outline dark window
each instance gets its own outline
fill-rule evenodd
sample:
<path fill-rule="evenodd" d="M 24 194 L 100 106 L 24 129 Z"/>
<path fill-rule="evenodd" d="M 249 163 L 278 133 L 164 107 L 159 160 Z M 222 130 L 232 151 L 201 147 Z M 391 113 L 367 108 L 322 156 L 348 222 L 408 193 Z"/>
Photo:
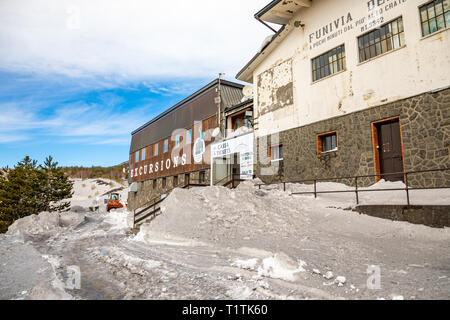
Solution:
<path fill-rule="evenodd" d="M 206 173 L 205 171 L 201 171 L 200 174 L 200 183 L 205 183 L 206 181 Z"/>
<path fill-rule="evenodd" d="M 173 185 L 174 187 L 178 186 L 178 176 L 174 176 L 173 179 Z"/>
<path fill-rule="evenodd" d="M 274 161 L 278 161 L 283 160 L 283 152 L 282 145 L 278 145 L 276 146 L 271 146 L 270 150 L 270 154 L 269 155 L 271 160 Z"/>
<path fill-rule="evenodd" d="M 185 182 L 187 185 L 190 181 L 190 174 L 185 174 Z"/>
<path fill-rule="evenodd" d="M 328 76 L 346 69 L 345 54 L 345 48 L 344 44 L 327 52 L 313 59 L 312 60 L 312 67 L 313 81 L 319 80 Z"/>
<path fill-rule="evenodd" d="M 380 27 L 368 33 L 358 37 L 359 57 L 359 61 L 362 62 L 366 61 L 374 57 L 401 47 L 405 44 L 405 37 L 402 17 L 401 17 Z"/>
<path fill-rule="evenodd" d="M 156 189 L 157 185 L 157 180 L 153 180 L 153 189 Z"/>
<path fill-rule="evenodd" d="M 433 33 L 450 26 L 450 0 L 436 0 L 424 5 L 419 8 L 420 12 L 421 23 L 422 29 L 422 35 L 426 36 Z"/>
<path fill-rule="evenodd" d="M 337 151 L 338 147 L 337 142 L 337 133 L 335 132 L 325 134 L 321 135 L 318 136 L 318 153 L 328 152 L 333 151 Z"/>
<path fill-rule="evenodd" d="M 165 176 L 163 179 L 162 177 L 162 188 L 165 188 L 167 183 Z"/>

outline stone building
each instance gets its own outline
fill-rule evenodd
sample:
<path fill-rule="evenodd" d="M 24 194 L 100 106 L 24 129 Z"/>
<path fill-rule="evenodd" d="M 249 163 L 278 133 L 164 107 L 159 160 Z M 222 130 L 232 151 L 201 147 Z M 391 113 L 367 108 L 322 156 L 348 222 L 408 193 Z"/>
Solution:
<path fill-rule="evenodd" d="M 161 114 L 133 132 L 130 150 L 130 193 L 128 199 L 130 211 L 139 208 L 156 198 L 167 193 L 176 187 L 182 187 L 188 184 L 209 184 L 210 178 L 210 146 L 220 134 L 219 125 L 219 118 L 223 118 L 223 113 L 226 108 L 239 103 L 243 97 L 242 91 L 243 85 L 223 80 L 217 79 Z"/>
<path fill-rule="evenodd" d="M 257 175 L 267 182 L 279 179 L 290 181 L 315 178 L 346 177 L 361 175 L 381 175 L 364 179 L 363 185 L 371 184 L 382 178 L 389 180 L 403 180 L 405 175 L 388 175 L 401 172 L 444 168 L 450 168 L 450 0 L 313 0 L 275 0 L 258 12 L 256 18 L 271 28 L 275 24 L 280 25 L 279 31 L 266 39 L 261 49 L 237 75 L 237 79 L 254 84 L 254 133 L 257 158 Z M 409 175 L 408 179 L 415 187 L 450 186 L 450 171 Z"/>

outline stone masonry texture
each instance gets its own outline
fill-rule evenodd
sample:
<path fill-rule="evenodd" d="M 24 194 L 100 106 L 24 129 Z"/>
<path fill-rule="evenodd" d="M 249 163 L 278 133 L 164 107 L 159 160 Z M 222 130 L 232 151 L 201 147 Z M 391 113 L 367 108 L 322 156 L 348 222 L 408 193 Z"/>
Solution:
<path fill-rule="evenodd" d="M 395 117 L 400 117 L 400 122 L 403 145 L 405 171 L 413 171 L 444 168 L 450 168 L 450 88 L 436 92 L 427 93 L 349 114 L 329 119 L 305 126 L 281 132 L 277 142 L 283 145 L 283 170 L 272 175 L 262 174 L 267 162 L 267 150 L 274 136 L 260 137 L 255 143 L 255 147 L 258 157 L 256 168 L 257 175 L 266 183 L 278 181 L 296 181 L 310 179 L 338 177 L 349 177 L 375 174 L 375 158 L 371 123 Z M 414 187 L 450 187 L 450 171 L 429 173 L 411 174 L 408 178 L 409 184 Z M 331 131 L 337 131 L 338 151 L 324 154 L 317 155 L 317 135 Z M 367 186 L 376 182 L 375 178 L 365 178 L 358 181 L 360 186 Z M 354 179 L 343 179 L 337 182 L 354 185 Z"/>

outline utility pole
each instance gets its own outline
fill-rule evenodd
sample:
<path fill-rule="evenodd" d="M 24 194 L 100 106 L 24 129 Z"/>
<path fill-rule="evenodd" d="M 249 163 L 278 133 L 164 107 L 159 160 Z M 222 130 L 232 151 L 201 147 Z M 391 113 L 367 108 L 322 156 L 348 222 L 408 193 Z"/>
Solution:
<path fill-rule="evenodd" d="M 218 82 L 218 86 L 217 93 L 218 91 L 218 96 L 216 99 L 216 101 L 218 105 L 218 123 L 220 131 L 222 132 L 224 131 L 222 127 L 222 114 L 221 116 L 222 111 L 222 107 L 221 90 L 221 78 L 226 74 L 224 73 L 219 73 Z M 224 135 L 223 133 L 223 137 L 225 137 Z"/>

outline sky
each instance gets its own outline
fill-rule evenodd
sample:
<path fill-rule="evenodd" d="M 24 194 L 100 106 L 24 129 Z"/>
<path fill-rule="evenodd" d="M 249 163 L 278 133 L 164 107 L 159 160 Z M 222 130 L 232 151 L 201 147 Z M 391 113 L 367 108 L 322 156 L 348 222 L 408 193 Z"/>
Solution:
<path fill-rule="evenodd" d="M 27 155 L 41 162 L 50 154 L 62 166 L 112 166 L 128 160 L 131 132 L 216 78 L 219 72 L 225 73 L 225 79 L 233 81 L 236 74 L 258 51 L 264 38 L 272 34 L 270 30 L 255 20 L 253 15 L 271 1 L 265 0 L 171 0 L 85 0 L 0 0 L 0 167 L 12 167 Z"/>

